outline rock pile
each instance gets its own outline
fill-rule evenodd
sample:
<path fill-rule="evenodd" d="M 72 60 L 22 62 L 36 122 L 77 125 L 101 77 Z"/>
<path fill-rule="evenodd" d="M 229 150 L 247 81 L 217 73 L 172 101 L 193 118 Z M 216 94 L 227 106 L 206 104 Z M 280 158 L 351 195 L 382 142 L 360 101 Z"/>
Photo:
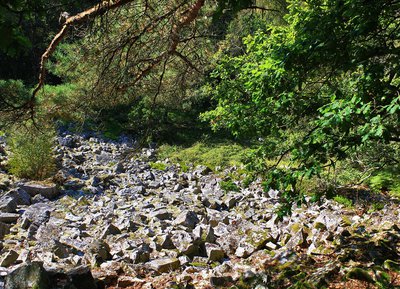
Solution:
<path fill-rule="evenodd" d="M 399 260 L 400 238 L 398 204 L 393 200 L 381 210 L 360 215 L 354 210 L 347 210 L 331 200 L 324 200 L 319 203 L 310 203 L 294 209 L 292 215 L 279 220 L 275 212 L 279 204 L 279 191 L 266 192 L 256 183 L 237 192 L 222 190 L 220 186 L 222 175 L 217 176 L 201 165 L 184 173 L 178 165 L 165 161 L 165 170 L 154 169 L 155 149 L 144 149 L 134 155 L 131 142 L 113 142 L 94 137 L 71 135 L 61 135 L 56 149 L 60 170 L 51 184 L 27 182 L 13 179 L 4 173 L 0 177 L 1 198 L 0 203 L 0 288 L 39 288 L 155 288 L 201 288 L 224 286 L 240 282 L 258 282 L 259 286 L 278 286 L 269 288 L 285 288 L 288 278 L 279 274 L 292 270 L 292 276 L 309 270 L 307 280 L 319 288 L 334 275 L 347 273 L 343 264 L 354 262 L 347 267 L 356 267 L 369 260 L 375 264 Z M 330 263 L 318 268 L 312 265 L 322 261 L 321 257 L 328 257 Z M 300 266 L 301 262 L 308 264 L 306 269 Z M 276 272 L 270 268 L 279 268 Z"/>

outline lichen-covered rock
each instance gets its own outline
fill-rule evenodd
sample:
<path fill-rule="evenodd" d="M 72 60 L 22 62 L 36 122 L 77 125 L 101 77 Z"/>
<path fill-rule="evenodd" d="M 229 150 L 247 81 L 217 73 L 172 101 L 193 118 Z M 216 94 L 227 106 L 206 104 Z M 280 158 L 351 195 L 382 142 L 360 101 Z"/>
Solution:
<path fill-rule="evenodd" d="M 39 194 L 42 196 L 51 200 L 59 196 L 60 192 L 58 189 L 56 184 L 44 184 L 32 182 L 28 182 L 21 186 L 21 188 L 25 191 L 32 197 Z"/>
<path fill-rule="evenodd" d="M 160 258 L 162 259 L 157 259 L 147 263 L 149 267 L 159 273 L 164 273 L 172 271 L 178 269 L 180 265 L 180 263 L 179 259 L 175 258 Z"/>
<path fill-rule="evenodd" d="M 42 263 L 38 262 L 31 262 L 33 263 L 28 263 L 21 266 L 16 269 L 6 276 L 5 281 L 5 289 L 32 289 L 30 288 L 50 289 L 50 279 L 48 273 L 44 269 Z"/>

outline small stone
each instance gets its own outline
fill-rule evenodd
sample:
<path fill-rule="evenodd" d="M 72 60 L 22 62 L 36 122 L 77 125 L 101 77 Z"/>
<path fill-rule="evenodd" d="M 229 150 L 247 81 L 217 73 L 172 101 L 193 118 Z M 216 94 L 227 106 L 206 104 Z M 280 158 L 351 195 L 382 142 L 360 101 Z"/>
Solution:
<path fill-rule="evenodd" d="M 224 257 L 225 254 L 223 250 L 217 245 L 209 243 L 206 243 L 205 245 L 206 251 L 208 258 L 209 261 L 221 261 Z"/>
<path fill-rule="evenodd" d="M 197 223 L 198 224 L 200 222 L 196 214 L 192 211 L 185 211 L 180 214 L 177 217 L 174 222 L 175 225 L 182 225 L 189 228 L 194 229 Z"/>
<path fill-rule="evenodd" d="M 11 265 L 18 259 L 19 255 L 16 251 L 12 250 L 11 250 L 1 259 L 0 264 L 1 267 L 9 267 Z"/>
<path fill-rule="evenodd" d="M 4 197 L 0 199 L 0 210 L 1 212 L 12 213 L 16 212 L 17 207 L 17 203 L 16 202 L 13 198 L 9 197 Z"/>
<path fill-rule="evenodd" d="M 117 227 L 112 224 L 108 224 L 101 234 L 100 239 L 104 239 L 109 235 L 114 235 L 121 234 L 121 232 L 118 227 Z"/>
<path fill-rule="evenodd" d="M 165 209 L 162 209 L 154 211 L 150 214 L 150 217 L 159 219 L 160 220 L 168 220 L 172 218 L 172 214 Z"/>
<path fill-rule="evenodd" d="M 38 183 L 31 182 L 29 183 L 25 183 L 21 188 L 27 192 L 32 197 L 38 194 L 42 195 L 44 197 L 49 199 L 53 199 L 59 196 L 59 191 L 56 185 L 56 184 L 43 185 Z"/>
<path fill-rule="evenodd" d="M 164 273 L 172 271 L 177 269 L 180 267 L 180 263 L 179 259 L 175 258 L 163 258 L 161 259 L 157 259 L 152 261 L 148 263 L 149 267 L 159 273 Z"/>
<path fill-rule="evenodd" d="M 210 278 L 210 282 L 211 286 L 218 287 L 222 286 L 223 287 L 229 286 L 231 282 L 232 284 L 233 282 L 233 280 L 231 276 L 213 276 L 211 277 Z"/>
<path fill-rule="evenodd" d="M 146 281 L 135 277 L 127 276 L 119 276 L 117 286 L 119 288 L 133 287 L 136 288 L 142 288 L 142 284 L 143 286 L 146 282 Z"/>
<path fill-rule="evenodd" d="M 21 215 L 14 213 L 0 213 L 0 222 L 9 223 L 15 223 Z"/>
<path fill-rule="evenodd" d="M 67 272 L 66 274 L 70 279 L 73 286 L 77 289 L 97 289 L 97 286 L 89 268 L 86 266 L 82 265 L 82 266 L 77 267 Z"/>

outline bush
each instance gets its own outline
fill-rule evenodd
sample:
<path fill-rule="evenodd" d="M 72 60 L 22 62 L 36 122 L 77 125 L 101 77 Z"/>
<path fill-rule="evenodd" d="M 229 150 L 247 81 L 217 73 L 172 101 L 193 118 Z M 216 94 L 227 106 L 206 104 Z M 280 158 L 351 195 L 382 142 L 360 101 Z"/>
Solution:
<path fill-rule="evenodd" d="M 37 180 L 42 180 L 51 175 L 55 168 L 55 162 L 53 152 L 54 139 L 55 135 L 54 130 L 50 129 L 43 129 L 39 130 L 31 126 L 25 127 L 14 128 L 9 134 L 8 142 L 11 153 L 8 163 L 9 169 L 11 173 L 19 177 Z"/>

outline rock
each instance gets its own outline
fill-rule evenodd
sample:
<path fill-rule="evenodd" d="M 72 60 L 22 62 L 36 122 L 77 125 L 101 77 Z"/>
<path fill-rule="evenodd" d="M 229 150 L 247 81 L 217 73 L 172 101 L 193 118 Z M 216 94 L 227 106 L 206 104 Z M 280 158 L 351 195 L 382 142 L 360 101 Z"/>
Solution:
<path fill-rule="evenodd" d="M 207 225 L 198 225 L 193 231 L 193 233 L 196 238 L 197 239 L 204 243 L 205 242 L 211 243 L 215 243 L 216 239 L 214 232 L 214 230 L 211 226 Z"/>
<path fill-rule="evenodd" d="M 87 266 L 82 265 L 66 272 L 66 274 L 69 278 L 72 285 L 76 287 L 73 288 L 80 289 L 97 289 L 97 286 L 90 270 Z"/>
<path fill-rule="evenodd" d="M 133 251 L 130 255 L 130 258 L 134 264 L 144 263 L 149 261 L 150 257 L 150 248 L 148 244 L 143 244 L 138 248 Z"/>
<path fill-rule="evenodd" d="M 10 233 L 10 226 L 4 223 L 0 222 L 0 240 L 2 240 L 5 236 L 6 235 Z"/>
<path fill-rule="evenodd" d="M 211 277 L 210 278 L 210 282 L 211 286 L 216 287 L 226 287 L 233 283 L 233 280 L 231 276 L 213 276 Z"/>
<path fill-rule="evenodd" d="M 355 279 L 369 283 L 373 284 L 375 282 L 370 274 L 365 270 L 361 268 L 352 268 L 346 275 L 347 278 L 351 279 Z"/>
<path fill-rule="evenodd" d="M 158 242 L 163 249 L 174 249 L 176 248 L 173 242 L 170 234 L 165 234 L 167 235 L 163 235 L 158 238 Z"/>
<path fill-rule="evenodd" d="M 9 267 L 11 265 L 18 259 L 19 255 L 16 251 L 12 250 L 9 251 L 9 252 L 5 254 L 3 258 L 1 259 L 0 264 L 1 267 Z"/>
<path fill-rule="evenodd" d="M 18 188 L 7 193 L 7 196 L 11 197 L 17 204 L 18 205 L 30 205 L 31 203 L 31 198 L 29 194 L 24 190 L 20 188 Z"/>
<path fill-rule="evenodd" d="M 5 285 L 4 289 L 28 289 L 32 288 L 45 289 L 50 289 L 50 282 L 49 277 L 47 273 L 44 269 L 42 263 L 36 262 L 31 262 L 33 263 L 28 263 L 21 266 L 16 269 L 6 276 L 5 281 Z"/>
<path fill-rule="evenodd" d="M 180 263 L 179 259 L 175 258 L 164 258 L 160 259 L 157 259 L 147 263 L 149 267 L 159 273 L 164 273 L 172 271 L 177 269 L 180 267 Z"/>
<path fill-rule="evenodd" d="M 196 175 L 203 176 L 208 174 L 212 172 L 212 171 L 209 167 L 202 165 L 200 165 L 195 168 L 194 173 Z"/>
<path fill-rule="evenodd" d="M 96 240 L 88 246 L 87 252 L 89 256 L 92 267 L 102 263 L 103 262 L 111 259 L 110 248 L 108 244 L 101 240 Z"/>
<path fill-rule="evenodd" d="M 256 248 L 249 244 L 245 243 L 244 244 L 240 244 L 238 248 L 236 249 L 235 254 L 237 257 L 242 258 L 246 258 L 248 257 L 256 251 Z"/>
<path fill-rule="evenodd" d="M 200 250 L 199 245 L 194 239 L 192 235 L 184 231 L 178 231 L 173 234 L 172 239 L 173 242 L 175 247 L 177 248 L 179 253 L 191 257 L 198 255 Z"/>
<path fill-rule="evenodd" d="M 30 226 L 29 226 L 27 235 L 28 239 L 34 239 L 36 236 L 36 234 L 41 226 L 45 225 L 49 220 L 50 218 L 50 211 L 46 211 L 48 210 L 42 212 L 38 212 L 38 214 Z"/>
<path fill-rule="evenodd" d="M 146 282 L 146 280 L 143 280 L 135 277 L 127 276 L 120 276 L 118 279 L 117 287 L 120 288 L 132 287 L 135 288 L 143 288 L 143 286 Z"/>
<path fill-rule="evenodd" d="M 150 217 L 152 218 L 156 218 L 160 220 L 168 220 L 172 218 L 172 214 L 165 209 L 161 209 L 151 212 Z"/>
<path fill-rule="evenodd" d="M 29 182 L 31 183 L 26 183 L 20 187 L 24 190 L 32 197 L 38 194 L 42 195 L 42 196 L 51 200 L 59 196 L 59 191 L 56 185 L 54 184 L 46 184 L 46 185 L 33 182 Z"/>
<path fill-rule="evenodd" d="M 17 207 L 17 203 L 16 202 L 12 197 L 8 196 L 5 196 L 0 199 L 0 212 L 12 213 L 16 212 Z"/>
<path fill-rule="evenodd" d="M 197 223 L 198 224 L 200 222 L 196 214 L 192 211 L 185 211 L 178 215 L 174 222 L 175 225 L 181 225 L 187 227 L 191 229 L 194 229 Z"/>
<path fill-rule="evenodd" d="M 100 236 L 100 239 L 105 239 L 107 236 L 112 235 L 116 235 L 121 234 L 121 232 L 119 228 L 112 224 L 108 224 L 104 229 Z"/>
<path fill-rule="evenodd" d="M 225 254 L 223 250 L 218 246 L 214 244 L 208 243 L 206 243 L 205 246 L 206 251 L 207 255 L 209 261 L 221 261 L 224 257 Z"/>
<path fill-rule="evenodd" d="M 17 221 L 20 216 L 19 214 L 11 213 L 0 213 L 0 222 L 9 223 L 15 223 Z"/>

